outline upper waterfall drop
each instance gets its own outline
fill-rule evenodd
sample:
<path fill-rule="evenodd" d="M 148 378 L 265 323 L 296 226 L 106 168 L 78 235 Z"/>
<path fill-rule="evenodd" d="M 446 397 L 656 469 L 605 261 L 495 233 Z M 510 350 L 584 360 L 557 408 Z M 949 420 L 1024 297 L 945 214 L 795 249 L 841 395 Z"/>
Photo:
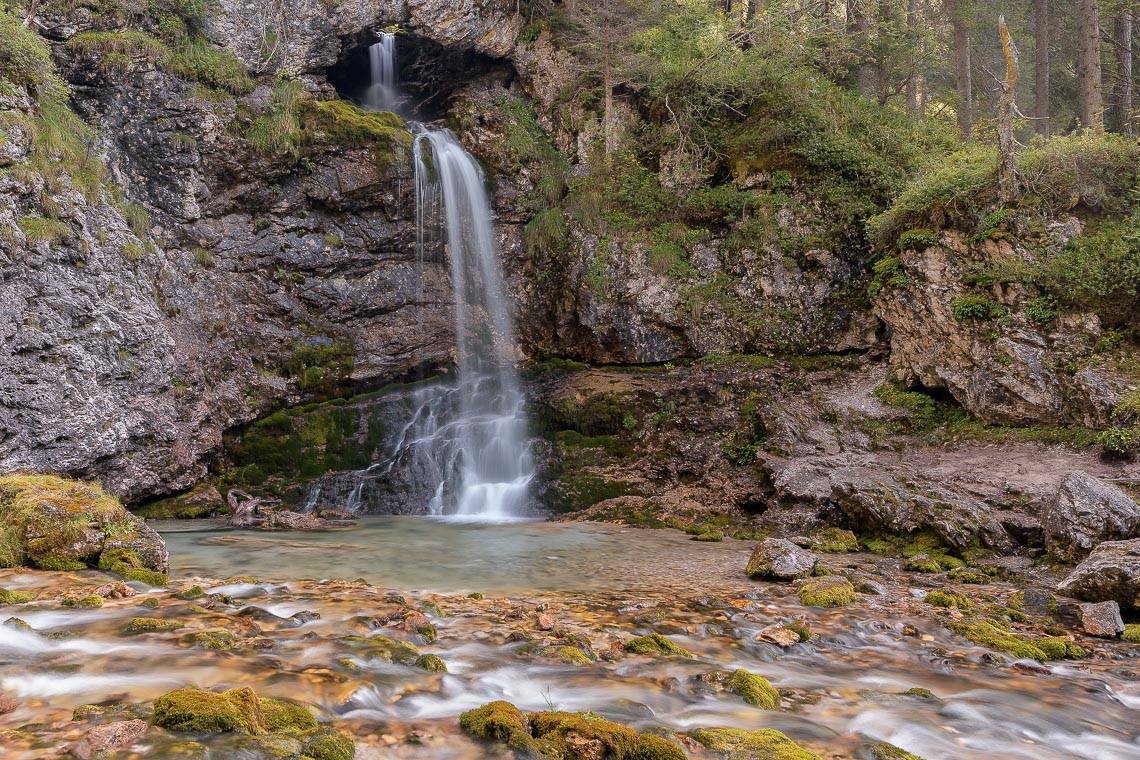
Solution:
<path fill-rule="evenodd" d="M 398 81 L 396 43 L 395 33 L 382 32 L 379 41 L 369 47 L 370 83 L 364 95 L 363 106 L 371 110 L 393 110 L 397 107 Z"/>
<path fill-rule="evenodd" d="M 516 367 L 517 351 L 511 314 L 503 286 L 489 193 L 479 164 L 450 130 L 414 124 L 417 242 L 422 281 L 423 265 L 441 250 L 449 257 L 455 309 L 456 379 L 450 383 L 425 385 L 414 392 L 408 421 L 402 429 L 383 474 L 406 467 L 430 496 L 427 507 L 431 514 L 469 520 L 500 521 L 523 516 L 529 504 L 534 465 L 528 440 L 525 399 Z M 394 109 L 399 99 L 395 35 L 385 34 L 370 50 L 370 83 L 363 106 L 372 109 Z"/>

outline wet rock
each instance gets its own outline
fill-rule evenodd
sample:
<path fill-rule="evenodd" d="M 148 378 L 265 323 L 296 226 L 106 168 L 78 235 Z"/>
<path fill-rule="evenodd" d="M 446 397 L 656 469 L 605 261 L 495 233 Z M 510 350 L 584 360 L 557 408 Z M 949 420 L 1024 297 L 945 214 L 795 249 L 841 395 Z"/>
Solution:
<path fill-rule="evenodd" d="M 830 607 L 842 606 L 853 602 L 857 597 L 854 587 L 846 578 L 835 576 L 824 576 L 807 582 L 800 588 L 799 592 L 801 603 L 807 606 Z"/>
<path fill-rule="evenodd" d="M 46 475 L 7 475 L 0 478 L 0 566 L 10 567 L 24 564 L 48 570 L 81 570 L 93 564 L 131 579 L 164 586 L 169 563 L 164 541 L 151 528 L 130 513 L 98 485 Z"/>
<path fill-rule="evenodd" d="M 184 626 L 181 622 L 176 620 L 166 620 L 155 618 L 150 618 L 138 617 L 131 620 L 124 628 L 124 632 L 128 634 L 141 634 L 157 632 L 166 632 L 179 629 Z"/>
<path fill-rule="evenodd" d="M 1099 545 L 1073 571 L 1058 587 L 1058 592 L 1089 602 L 1116 601 L 1122 609 L 1140 613 L 1140 538 L 1124 541 L 1106 542 Z"/>
<path fill-rule="evenodd" d="M 1026 614 L 1045 617 L 1055 615 L 1058 609 L 1056 596 L 1048 590 L 1037 588 L 1029 588 L 1017 593 L 1011 601 L 1011 605 L 1015 606 L 1025 612 Z"/>
<path fill-rule="evenodd" d="M 322 615 L 313 611 L 305 610 L 292 614 L 289 619 L 297 622 L 298 625 L 303 625 L 320 619 Z"/>
<path fill-rule="evenodd" d="M 818 563 L 818 558 L 812 552 L 804 550 L 787 540 L 768 538 L 756 546 L 746 567 L 746 573 L 753 578 L 787 581 L 809 577 Z"/>
<path fill-rule="evenodd" d="M 1121 617 L 1119 604 L 1113 601 L 1080 604 L 1080 616 L 1082 625 L 1086 633 L 1096 637 L 1114 638 L 1125 631 L 1125 626 Z"/>
<path fill-rule="evenodd" d="M 15 698 L 1 692 L 0 693 L 0 715 L 8 714 L 15 711 L 21 705 Z"/>
<path fill-rule="evenodd" d="M 539 613 L 536 617 L 536 625 L 540 631 L 552 631 L 555 627 L 555 623 L 553 617 L 548 613 Z"/>
<path fill-rule="evenodd" d="M 116 582 L 103 585 L 95 589 L 93 593 L 105 599 L 117 599 L 132 598 L 136 596 L 138 592 L 127 584 L 122 582 Z"/>
<path fill-rule="evenodd" d="M 778 758 L 782 760 L 820 760 L 819 756 L 798 746 L 782 733 L 773 729 L 763 729 L 756 731 L 748 731 L 737 729 L 713 728 L 691 731 L 689 736 L 711 751 L 728 760 L 753 760 L 757 758 Z"/>
<path fill-rule="evenodd" d="M 762 630 L 756 635 L 755 639 L 769 642 L 777 645 L 783 648 L 788 648 L 798 643 L 800 643 L 801 639 L 798 633 L 780 625 L 775 625 Z"/>
<path fill-rule="evenodd" d="M 749 704 L 760 709 L 771 710 L 776 709 L 779 703 L 779 694 L 767 679 L 742 669 L 738 669 L 730 675 L 725 684 L 727 689 L 743 698 Z"/>
<path fill-rule="evenodd" d="M 857 760 L 923 760 L 923 758 L 908 752 L 892 744 L 883 742 L 862 745 L 856 752 Z"/>
<path fill-rule="evenodd" d="M 118 721 L 94 727 L 88 731 L 87 735 L 69 749 L 69 754 L 81 760 L 89 760 L 94 757 L 99 757 L 126 749 L 144 737 L 149 729 L 145 720 L 130 720 L 128 721 Z"/>
<path fill-rule="evenodd" d="M 1066 562 L 1079 562 L 1101 542 L 1126 539 L 1136 535 L 1140 529 L 1140 505 L 1118 488 L 1082 471 L 1074 471 L 1066 477 L 1055 499 L 1048 503 L 1040 516 L 1045 531 L 1046 545 L 1050 552 Z"/>
<path fill-rule="evenodd" d="M 905 561 L 904 565 L 904 569 L 908 571 L 933 574 L 941 572 L 942 568 L 938 563 L 927 554 L 921 553 L 912 556 Z"/>

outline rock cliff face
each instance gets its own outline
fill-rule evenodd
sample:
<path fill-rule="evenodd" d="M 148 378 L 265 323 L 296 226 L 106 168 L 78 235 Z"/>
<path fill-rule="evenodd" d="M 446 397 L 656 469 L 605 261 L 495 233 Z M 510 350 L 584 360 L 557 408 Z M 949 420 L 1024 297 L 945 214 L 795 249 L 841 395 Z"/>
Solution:
<path fill-rule="evenodd" d="M 920 384 L 929 389 L 946 389 L 959 403 L 987 421 L 1011 425 L 1062 424 L 1106 428 L 1120 399 L 1137 385 L 1137 379 L 1114 369 L 1112 352 L 1097 348 L 1106 331 L 1095 314 L 1056 314 L 1035 287 L 1016 283 L 979 285 L 979 273 L 1008 261 L 1029 261 L 1040 254 L 1012 234 L 1000 231 L 974 238 L 952 229 L 935 235 L 929 232 L 901 254 L 900 286 L 884 290 L 874 309 L 890 330 L 891 363 L 896 377 L 908 384 Z M 1082 230 L 1080 221 L 1071 217 L 1051 223 L 1044 251 L 1057 250 Z"/>

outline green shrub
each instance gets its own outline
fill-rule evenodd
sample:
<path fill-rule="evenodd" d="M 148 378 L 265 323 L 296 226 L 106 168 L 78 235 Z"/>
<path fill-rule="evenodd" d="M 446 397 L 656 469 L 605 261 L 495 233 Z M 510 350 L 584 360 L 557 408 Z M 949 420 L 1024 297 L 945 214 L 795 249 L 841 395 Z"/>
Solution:
<path fill-rule="evenodd" d="M 48 42 L 34 31 L 24 26 L 21 19 L 14 13 L 0 7 L 0 38 L 4 41 L 0 48 L 0 78 L 20 87 L 35 87 L 43 93 L 49 91 L 57 94 L 66 88 L 55 71 Z"/>
<path fill-rule="evenodd" d="M 1031 320 L 1043 326 L 1047 326 L 1053 322 L 1058 315 L 1058 307 L 1056 299 L 1051 296 L 1041 296 L 1030 299 L 1026 304 L 1026 316 Z"/>
<path fill-rule="evenodd" d="M 913 250 L 914 251 L 923 251 L 939 244 L 939 238 L 937 233 L 928 229 L 913 229 L 905 232 L 900 235 L 897 245 L 898 250 L 903 251 Z"/>
<path fill-rule="evenodd" d="M 893 255 L 887 255 L 872 262 L 872 278 L 868 290 L 868 294 L 872 299 L 877 298 L 886 289 L 897 289 L 906 287 L 912 282 L 906 273 L 900 258 Z"/>
<path fill-rule="evenodd" d="M 953 300 L 951 306 L 954 319 L 960 322 L 979 321 L 985 321 L 998 318 L 1005 315 L 1007 311 L 1005 306 L 993 300 L 980 295 L 968 295 Z"/>
<path fill-rule="evenodd" d="M 207 41 L 195 39 L 188 41 L 176 49 L 165 61 L 163 67 L 170 72 L 212 88 L 240 96 L 250 93 L 254 88 L 254 82 L 240 60 L 228 52 L 220 50 Z"/>
<path fill-rule="evenodd" d="M 1096 312 L 1107 326 L 1131 325 L 1140 322 L 1140 210 L 1127 217 L 1103 220 L 1095 224 L 1084 234 L 1076 237 L 1058 254 L 1046 260 L 1041 268 L 1040 279 L 1058 302 L 1073 309 L 1089 309 Z"/>

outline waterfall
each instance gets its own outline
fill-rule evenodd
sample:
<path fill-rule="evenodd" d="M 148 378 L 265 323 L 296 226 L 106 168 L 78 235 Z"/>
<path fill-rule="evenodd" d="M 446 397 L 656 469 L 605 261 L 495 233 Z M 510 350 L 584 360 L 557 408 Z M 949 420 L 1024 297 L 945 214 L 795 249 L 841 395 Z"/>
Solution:
<path fill-rule="evenodd" d="M 395 35 L 389 32 L 380 33 L 380 41 L 369 47 L 370 71 L 370 84 L 364 96 L 364 107 L 373 110 L 394 110 L 397 104 L 397 63 Z"/>
<path fill-rule="evenodd" d="M 515 364 L 517 358 L 512 321 L 502 283 L 490 202 L 482 169 L 450 131 L 415 125 L 414 156 L 416 184 L 417 243 L 421 275 L 427 259 L 438 259 L 442 248 L 449 255 L 455 305 L 456 375 L 452 382 L 424 385 L 411 394 L 407 420 L 396 439 L 390 459 L 369 470 L 382 478 L 398 467 L 415 482 L 411 495 L 423 497 L 429 513 L 474 520 L 501 520 L 522 515 L 529 503 L 529 484 L 535 472 L 528 441 L 525 402 Z M 364 105 L 369 109 L 394 108 L 397 102 L 395 37 L 387 33 L 370 50 L 371 82 Z M 359 503 L 359 487 L 352 496 Z"/>

